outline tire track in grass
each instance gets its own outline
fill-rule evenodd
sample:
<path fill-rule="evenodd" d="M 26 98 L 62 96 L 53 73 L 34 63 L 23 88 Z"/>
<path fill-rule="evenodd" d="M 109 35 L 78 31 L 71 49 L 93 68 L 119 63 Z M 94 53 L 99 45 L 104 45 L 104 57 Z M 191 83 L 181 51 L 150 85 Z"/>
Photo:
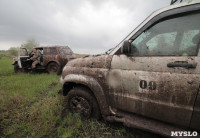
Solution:
<path fill-rule="evenodd" d="M 40 101 L 40 100 L 45 98 L 50 90 L 54 88 L 58 83 L 59 82 L 52 82 L 48 87 L 48 88 L 37 95 L 36 94 L 37 99 L 36 100 L 32 102 L 28 105 L 25 107 L 29 106 L 27 107 L 31 107 L 31 105 L 33 105 L 35 103 Z"/>
<path fill-rule="evenodd" d="M 0 115 L 0 138 L 2 137 L 9 137 L 14 134 L 15 136 L 15 133 L 11 134 L 7 136 L 6 136 L 5 131 L 5 130 L 11 126 L 17 123 L 19 123 L 19 121 L 24 121 L 25 118 L 29 117 L 29 110 L 32 106 L 33 105 L 46 97 L 47 97 L 49 91 L 58 85 L 58 82 L 51 82 L 53 83 L 49 84 L 47 88 L 43 90 L 39 93 L 36 95 L 36 99 L 32 102 L 31 102 L 24 106 L 18 107 L 15 109 L 10 111 L 9 115 L 5 117 L 8 119 L 9 119 L 13 120 L 9 124 L 5 124 L 1 123 L 3 122 L 3 117 L 2 119 Z M 21 113 L 21 115 L 17 117 L 12 115 L 16 114 L 17 113 Z M 13 123 L 13 121 L 16 121 L 14 124 Z M 4 127 L 5 126 L 7 127 Z"/>

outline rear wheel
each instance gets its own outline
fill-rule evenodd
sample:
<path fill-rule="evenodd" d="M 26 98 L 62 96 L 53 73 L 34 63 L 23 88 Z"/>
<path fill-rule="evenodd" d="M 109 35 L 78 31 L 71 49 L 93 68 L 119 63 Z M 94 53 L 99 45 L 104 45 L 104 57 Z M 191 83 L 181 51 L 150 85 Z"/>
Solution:
<path fill-rule="evenodd" d="M 81 114 L 84 118 L 89 118 L 100 119 L 100 112 L 98 104 L 94 96 L 93 97 L 89 90 L 83 87 L 75 87 L 74 89 L 70 90 L 66 97 L 65 98 L 64 103 L 65 109 L 68 109 L 73 112 L 77 112 Z"/>
<path fill-rule="evenodd" d="M 49 64 L 47 68 L 48 73 L 55 73 L 59 72 L 59 65 L 57 63 L 53 62 Z"/>
<path fill-rule="evenodd" d="M 15 64 L 14 67 L 14 72 L 17 73 L 22 73 L 23 71 L 23 69 L 18 67 L 20 66 L 17 64 Z"/>

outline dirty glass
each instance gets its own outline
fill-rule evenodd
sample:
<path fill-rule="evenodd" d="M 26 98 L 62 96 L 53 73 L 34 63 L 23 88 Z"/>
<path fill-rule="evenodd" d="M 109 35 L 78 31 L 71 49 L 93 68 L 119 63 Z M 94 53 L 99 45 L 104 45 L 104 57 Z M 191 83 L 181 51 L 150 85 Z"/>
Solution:
<path fill-rule="evenodd" d="M 186 52 L 182 54 L 185 55 L 193 55 L 197 53 L 198 51 L 197 46 L 197 44 L 198 46 L 200 41 L 197 40 L 196 42 L 194 38 L 198 36 L 200 39 L 200 31 L 198 30 L 190 30 L 185 32 L 184 33 L 183 38 L 181 42 L 181 44 L 180 51 L 184 52 L 184 51 Z"/>
<path fill-rule="evenodd" d="M 45 55 L 49 55 L 50 53 L 50 49 L 48 48 L 44 48 L 44 52 L 43 50 L 44 54 Z"/>
<path fill-rule="evenodd" d="M 44 54 L 47 55 L 56 55 L 57 53 L 57 49 L 55 48 L 44 48 Z"/>
<path fill-rule="evenodd" d="M 57 49 L 55 48 L 50 48 L 50 54 L 55 55 L 57 54 Z"/>
<path fill-rule="evenodd" d="M 179 16 L 167 19 L 156 24 L 138 36 L 131 44 L 131 54 L 135 56 L 193 56 L 197 55 L 197 53 L 199 46 L 198 46 L 200 38 L 200 13 L 195 13 L 197 14 L 188 14 L 184 16 Z"/>

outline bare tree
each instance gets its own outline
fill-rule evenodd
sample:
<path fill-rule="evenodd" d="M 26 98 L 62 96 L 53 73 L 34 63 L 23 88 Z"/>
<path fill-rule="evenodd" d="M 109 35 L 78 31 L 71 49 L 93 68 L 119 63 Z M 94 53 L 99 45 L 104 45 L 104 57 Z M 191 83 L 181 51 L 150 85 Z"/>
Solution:
<path fill-rule="evenodd" d="M 39 46 L 39 44 L 33 39 L 29 40 L 25 43 L 20 45 L 22 46 L 21 47 L 27 48 L 29 52 L 35 47 Z"/>
<path fill-rule="evenodd" d="M 13 56 L 17 56 L 18 54 L 18 48 L 16 47 L 11 47 L 8 49 L 8 53 Z"/>

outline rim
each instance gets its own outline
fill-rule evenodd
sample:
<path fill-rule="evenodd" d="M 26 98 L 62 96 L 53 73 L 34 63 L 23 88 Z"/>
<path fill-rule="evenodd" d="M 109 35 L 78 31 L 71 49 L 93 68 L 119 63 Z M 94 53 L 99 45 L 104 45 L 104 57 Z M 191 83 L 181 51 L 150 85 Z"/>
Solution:
<path fill-rule="evenodd" d="M 57 72 L 57 66 L 53 65 L 51 65 L 49 69 L 49 72 Z"/>
<path fill-rule="evenodd" d="M 91 115 L 91 108 L 88 102 L 85 98 L 76 96 L 77 97 L 73 97 L 70 101 L 70 105 L 69 103 L 70 107 L 70 110 L 71 108 L 72 112 L 77 112 L 82 113 L 80 114 L 87 118 L 89 118 Z"/>

